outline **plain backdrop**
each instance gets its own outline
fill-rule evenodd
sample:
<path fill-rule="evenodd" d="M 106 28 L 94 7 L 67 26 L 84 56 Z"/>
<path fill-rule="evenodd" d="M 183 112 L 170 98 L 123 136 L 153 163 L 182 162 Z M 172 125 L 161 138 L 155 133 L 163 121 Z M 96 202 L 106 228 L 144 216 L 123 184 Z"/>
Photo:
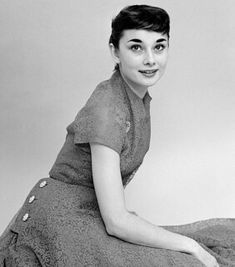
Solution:
<path fill-rule="evenodd" d="M 171 18 L 170 57 L 165 75 L 157 84 L 149 90 L 152 97 L 151 108 L 152 124 L 151 147 L 140 170 L 125 191 L 128 208 L 156 224 L 182 224 L 204 219 L 219 217 L 235 217 L 235 93 L 234 89 L 235 73 L 235 5 L 234 0 L 183 0 L 179 1 L 169 0 L 156 1 L 92 0 L 81 1 L 75 0 L 0 0 L 0 171 L 0 233 L 4 229 L 12 217 L 22 204 L 33 185 L 41 178 L 46 177 L 65 139 L 67 125 L 71 123 L 79 109 L 84 105 L 97 83 L 112 76 L 113 63 L 108 48 L 111 20 L 125 5 L 141 3 L 159 6 L 167 10 Z"/>

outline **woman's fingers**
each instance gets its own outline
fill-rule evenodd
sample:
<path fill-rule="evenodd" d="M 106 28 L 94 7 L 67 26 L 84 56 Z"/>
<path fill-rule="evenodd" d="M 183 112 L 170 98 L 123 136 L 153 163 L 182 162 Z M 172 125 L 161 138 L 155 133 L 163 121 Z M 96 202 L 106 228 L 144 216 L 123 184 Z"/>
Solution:
<path fill-rule="evenodd" d="M 207 267 L 219 267 L 219 265 L 215 257 L 213 256 L 200 246 L 199 245 L 199 249 L 195 255 L 195 257 L 199 260 Z"/>

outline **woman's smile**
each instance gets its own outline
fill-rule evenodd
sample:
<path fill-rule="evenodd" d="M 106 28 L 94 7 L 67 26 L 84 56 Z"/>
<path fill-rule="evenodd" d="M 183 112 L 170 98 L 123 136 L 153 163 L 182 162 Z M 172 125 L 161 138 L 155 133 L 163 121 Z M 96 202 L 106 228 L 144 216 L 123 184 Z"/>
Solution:
<path fill-rule="evenodd" d="M 143 75 L 148 78 L 153 78 L 158 70 L 159 69 L 155 69 L 151 70 L 139 70 L 139 72 Z"/>

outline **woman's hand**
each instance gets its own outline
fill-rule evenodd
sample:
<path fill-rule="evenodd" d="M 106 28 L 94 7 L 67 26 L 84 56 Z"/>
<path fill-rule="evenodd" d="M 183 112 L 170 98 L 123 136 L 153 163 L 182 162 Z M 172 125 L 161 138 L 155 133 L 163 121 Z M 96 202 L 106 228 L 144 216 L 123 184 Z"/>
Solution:
<path fill-rule="evenodd" d="M 216 259 L 198 244 L 198 245 L 197 249 L 195 253 L 192 254 L 207 267 L 219 267 L 219 265 Z"/>

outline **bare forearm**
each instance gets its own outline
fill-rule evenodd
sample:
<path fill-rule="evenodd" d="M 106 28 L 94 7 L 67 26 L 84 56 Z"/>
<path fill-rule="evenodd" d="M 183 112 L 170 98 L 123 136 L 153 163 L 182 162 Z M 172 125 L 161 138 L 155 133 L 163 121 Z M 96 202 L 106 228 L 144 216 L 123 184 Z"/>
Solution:
<path fill-rule="evenodd" d="M 126 212 L 121 219 L 117 219 L 117 221 L 109 231 L 109 234 L 116 236 L 119 238 L 132 243 L 153 247 L 185 252 L 192 254 L 197 248 L 198 244 L 194 240 L 182 235 L 171 232 L 155 225 L 131 213 Z"/>

